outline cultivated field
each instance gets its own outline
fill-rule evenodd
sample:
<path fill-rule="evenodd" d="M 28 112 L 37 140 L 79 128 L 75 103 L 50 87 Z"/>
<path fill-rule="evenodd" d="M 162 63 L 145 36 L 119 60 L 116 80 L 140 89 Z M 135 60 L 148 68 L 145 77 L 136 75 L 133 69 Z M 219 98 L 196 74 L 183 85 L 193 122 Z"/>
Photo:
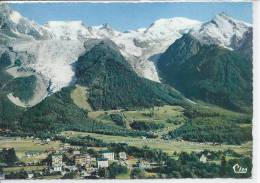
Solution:
<path fill-rule="evenodd" d="M 69 137 L 82 136 L 86 136 L 88 135 L 93 137 L 99 139 L 103 140 L 104 142 L 113 143 L 127 143 L 128 145 L 135 146 L 139 147 L 148 146 L 152 148 L 160 149 L 170 154 L 171 154 L 176 151 L 177 152 L 185 151 L 186 152 L 190 152 L 194 151 L 197 152 L 202 151 L 206 149 L 213 151 L 222 151 L 230 149 L 240 154 L 250 156 L 252 151 L 252 142 L 248 142 L 241 145 L 227 145 L 223 144 L 219 145 L 215 145 L 208 143 L 200 143 L 184 141 L 167 140 L 161 139 L 155 138 L 157 139 L 143 139 L 139 137 L 127 137 L 121 136 L 105 135 L 93 133 L 79 132 L 71 131 L 67 131 L 62 133 L 62 135 Z"/>
<path fill-rule="evenodd" d="M 57 149 L 60 147 L 61 143 L 58 141 L 51 141 L 47 143 L 43 141 L 30 138 L 10 137 L 0 137 L 0 149 L 5 148 L 9 148 L 13 147 L 14 148 L 19 159 L 24 162 L 32 162 L 32 161 L 46 158 L 47 154 L 47 153 L 44 152 L 49 149 Z M 37 153 L 37 155 L 28 157 L 24 154 L 27 153 L 25 152 L 34 154 Z"/>

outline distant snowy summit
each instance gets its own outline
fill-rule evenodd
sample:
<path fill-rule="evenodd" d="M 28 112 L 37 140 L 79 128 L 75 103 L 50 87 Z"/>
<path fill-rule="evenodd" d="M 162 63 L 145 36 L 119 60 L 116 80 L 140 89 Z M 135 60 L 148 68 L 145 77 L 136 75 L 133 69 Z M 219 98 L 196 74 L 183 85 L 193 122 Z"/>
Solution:
<path fill-rule="evenodd" d="M 84 25 L 82 21 L 50 21 L 43 25 L 53 36 L 53 38 L 65 40 L 78 40 L 82 38 L 83 37 L 91 37 L 91 34 L 87 26 Z"/>
<path fill-rule="evenodd" d="M 24 17 L 18 12 L 13 10 L 8 6 L 6 4 L 2 3 L 1 5 L 0 3 L 0 32 L 1 36 L 4 36 L 11 39 L 14 38 L 23 38 L 28 39 L 32 38 L 37 40 L 38 39 L 47 39 L 51 38 L 51 33 L 47 30 L 46 30 L 44 26 L 39 25 L 33 21 L 30 20 Z"/>
<path fill-rule="evenodd" d="M 252 31 L 252 25 L 248 23 L 242 21 L 236 20 L 230 17 L 226 14 L 222 12 L 222 13 L 217 14 L 212 20 L 202 24 L 202 25 L 191 30 L 190 34 L 192 35 L 203 43 L 206 44 L 214 44 L 222 46 L 228 48 L 233 49 L 238 46 L 240 46 L 235 43 L 239 43 L 242 39 L 243 40 L 246 33 L 250 31 Z"/>

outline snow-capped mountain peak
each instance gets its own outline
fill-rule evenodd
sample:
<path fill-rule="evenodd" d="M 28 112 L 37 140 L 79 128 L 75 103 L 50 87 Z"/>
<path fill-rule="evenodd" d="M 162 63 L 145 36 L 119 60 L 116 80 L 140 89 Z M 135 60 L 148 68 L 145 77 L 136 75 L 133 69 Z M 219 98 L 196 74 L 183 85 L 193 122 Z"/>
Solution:
<path fill-rule="evenodd" d="M 193 20 L 182 17 L 176 17 L 167 19 L 165 18 L 156 20 L 155 22 L 151 24 L 147 30 L 147 31 L 156 28 L 160 28 L 165 27 L 163 28 L 179 29 L 183 29 L 188 28 L 193 24 L 199 24 L 200 22 L 196 20 Z"/>
<path fill-rule="evenodd" d="M 14 23 L 18 24 L 22 18 L 21 14 L 18 12 L 15 11 L 11 12 L 10 17 L 10 21 L 11 19 Z"/>
<path fill-rule="evenodd" d="M 39 25 L 32 21 L 24 17 L 18 12 L 13 10 L 4 4 L 0 4 L 0 36 L 6 37 L 12 40 L 10 44 L 17 53 L 22 52 L 28 54 L 32 59 L 30 62 L 22 61 L 22 67 L 29 70 L 34 70 L 38 78 L 44 80 L 44 84 L 43 88 L 49 88 L 54 92 L 58 91 L 62 88 L 69 85 L 74 79 L 74 71 L 72 65 L 85 50 L 87 44 L 91 47 L 91 40 L 104 39 L 110 39 L 116 44 L 122 54 L 139 76 L 155 81 L 160 82 L 155 63 L 156 59 L 172 44 L 184 34 L 188 32 L 198 39 L 202 42 L 208 44 L 216 44 L 231 48 L 235 48 L 240 49 L 245 46 L 246 38 L 250 36 L 250 31 L 253 28 L 247 23 L 233 19 L 223 13 L 216 15 L 211 21 L 204 23 L 198 21 L 180 17 L 165 19 L 160 19 L 151 24 L 148 28 L 143 28 L 121 32 L 114 29 L 109 25 L 105 24 L 98 26 L 87 26 L 81 21 L 50 21 L 43 25 Z"/>
<path fill-rule="evenodd" d="M 199 27 L 195 27 L 190 33 L 204 44 L 211 44 L 220 45 L 227 48 L 232 49 L 235 47 L 233 41 L 234 40 L 238 41 L 242 39 L 245 32 L 250 31 L 248 30 L 252 28 L 251 24 L 242 21 L 236 20 L 232 18 L 226 14 L 222 12 L 222 13 L 217 14 L 213 19 L 207 22 L 206 22 Z"/>
<path fill-rule="evenodd" d="M 198 21 L 189 19 L 181 17 L 174 17 L 176 18 L 164 19 L 160 19 L 151 24 L 144 32 L 144 33 L 148 34 L 152 34 L 156 36 L 162 36 L 166 34 L 170 34 L 174 32 L 178 32 L 178 31 L 193 27 L 194 26 L 198 25 L 201 23 Z"/>
<path fill-rule="evenodd" d="M 233 18 L 224 12 L 223 12 L 216 14 L 214 18 L 210 21 L 215 21 L 215 22 L 220 24 L 220 25 L 226 22 L 227 23 L 231 23 L 229 24 L 237 25 L 235 24 L 242 26 L 252 26 L 252 25 L 246 22 L 239 20 L 237 20 Z"/>
<path fill-rule="evenodd" d="M 4 34 L 10 37 L 20 38 L 24 38 L 45 39 L 50 38 L 50 35 L 47 30 L 43 27 L 28 19 L 24 17 L 18 12 L 10 8 L 10 7 L 3 3 L 1 3 L 0 6 L 0 32 L 2 32 L 2 26 L 5 26 L 4 30 L 5 30 Z"/>
<path fill-rule="evenodd" d="M 53 34 L 55 39 L 70 40 L 77 40 L 91 36 L 91 33 L 87 26 L 81 21 L 49 21 L 43 26 L 45 27 Z"/>

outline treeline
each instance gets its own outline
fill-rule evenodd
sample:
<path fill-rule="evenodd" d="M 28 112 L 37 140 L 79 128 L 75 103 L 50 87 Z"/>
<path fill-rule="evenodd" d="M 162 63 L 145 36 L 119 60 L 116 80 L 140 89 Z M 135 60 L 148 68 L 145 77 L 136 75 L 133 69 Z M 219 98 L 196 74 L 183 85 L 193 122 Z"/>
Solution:
<path fill-rule="evenodd" d="M 237 123 L 251 123 L 252 121 L 252 112 L 245 113 L 241 113 L 235 112 L 228 110 L 215 106 L 214 105 L 197 103 L 196 105 L 185 103 L 181 104 L 180 104 L 184 109 L 184 114 L 187 118 L 192 119 L 199 117 L 221 117 L 230 121 Z"/>
<path fill-rule="evenodd" d="M 23 171 L 16 172 L 12 172 L 6 175 L 5 174 L 5 179 L 27 179 L 28 177 L 28 173 L 26 171 L 22 170 Z"/>
<path fill-rule="evenodd" d="M 115 162 L 111 163 L 113 164 L 110 164 L 108 168 L 100 168 L 98 171 L 98 175 L 103 178 L 115 179 L 117 175 L 125 173 L 129 172 L 128 171 L 127 167 L 119 164 Z"/>
<path fill-rule="evenodd" d="M 16 155 L 14 148 L 3 148 L 1 152 L 0 150 L 0 162 L 2 163 L 6 163 L 8 165 L 12 165 L 14 164 L 19 160 L 17 156 Z"/>
<path fill-rule="evenodd" d="M 221 159 L 221 164 L 209 163 L 203 163 L 199 161 L 199 157 L 198 154 L 193 152 L 189 154 L 185 152 L 181 152 L 179 156 L 179 159 L 177 160 L 172 159 L 168 158 L 165 162 L 165 166 L 156 168 L 151 171 L 156 172 L 158 172 L 166 178 L 247 178 L 251 177 L 252 163 L 252 159 L 247 157 L 242 157 L 242 156 L 238 159 L 232 159 L 227 161 L 224 155 Z M 238 174 L 234 173 L 233 167 L 236 163 L 242 166 L 247 168 L 247 172 L 244 174 Z"/>
<path fill-rule="evenodd" d="M 116 125 L 126 127 L 126 121 L 123 113 L 113 113 L 109 115 L 111 116 L 110 117 L 113 122 L 115 122 Z"/>
<path fill-rule="evenodd" d="M 166 139 L 173 138 L 171 139 L 181 138 L 188 141 L 205 142 L 227 143 L 230 144 L 240 144 L 247 141 L 252 140 L 252 129 L 251 125 L 252 119 L 252 113 L 240 113 L 234 112 L 217 107 L 213 105 L 203 105 L 199 103 L 195 105 L 181 104 L 184 109 L 184 115 L 189 119 L 182 126 L 174 130 L 169 132 L 165 137 Z M 242 127 L 241 124 L 248 124 Z"/>
<path fill-rule="evenodd" d="M 163 128 L 164 128 L 165 125 L 161 123 L 158 123 L 150 121 L 135 121 L 130 124 L 130 125 L 132 129 L 144 131 L 148 131 L 157 130 Z"/>
<path fill-rule="evenodd" d="M 150 162 L 158 163 L 159 166 L 145 171 L 156 173 L 156 176 L 153 178 L 247 178 L 251 177 L 252 163 L 252 159 L 248 157 L 245 157 L 231 150 L 229 150 L 222 152 L 216 152 L 204 150 L 205 151 L 195 153 L 195 152 L 190 153 L 182 152 L 178 154 L 178 159 L 176 160 L 169 156 L 168 154 L 156 149 L 152 149 L 148 147 L 139 148 L 137 147 L 129 146 L 126 144 L 111 144 L 110 149 L 116 153 L 124 151 L 129 155 L 146 160 Z M 146 178 L 145 174 L 144 174 L 142 169 L 135 168 L 131 174 L 131 178 Z M 233 167 L 236 163 L 243 167 L 247 168 L 247 172 L 244 174 L 238 174 L 234 173 Z M 200 162 L 200 158 L 202 154 L 207 155 L 208 160 L 216 160 L 221 161 L 221 165 L 211 162 L 205 162 L 207 163 Z M 234 159 L 226 160 L 226 156 L 232 156 L 236 158 Z"/>
<path fill-rule="evenodd" d="M 69 138 L 62 136 L 57 136 L 53 139 L 55 140 L 59 140 L 64 143 L 68 143 L 73 146 L 81 146 L 98 147 L 106 147 L 107 145 L 107 143 L 106 143 L 102 140 L 97 139 L 90 136 L 78 137 L 73 137 Z"/>
<path fill-rule="evenodd" d="M 231 121 L 221 118 L 211 118 L 206 117 L 202 118 L 196 118 L 191 121 L 186 123 L 173 131 L 169 132 L 170 139 L 171 138 L 180 138 L 180 137 L 185 140 L 201 142 L 213 142 L 233 144 L 240 144 L 247 141 L 252 140 L 252 137 L 251 126 L 244 127 L 240 127 L 239 124 L 237 124 Z"/>

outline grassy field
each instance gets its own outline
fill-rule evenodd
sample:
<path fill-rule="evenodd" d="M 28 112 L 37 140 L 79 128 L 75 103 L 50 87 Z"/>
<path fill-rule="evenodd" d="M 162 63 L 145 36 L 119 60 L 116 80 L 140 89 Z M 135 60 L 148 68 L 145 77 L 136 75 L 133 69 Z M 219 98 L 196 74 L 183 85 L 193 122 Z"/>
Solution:
<path fill-rule="evenodd" d="M 128 121 L 139 120 L 143 121 L 154 120 L 154 121 L 159 120 L 164 120 L 175 117 L 182 117 L 183 115 L 183 108 L 179 106 L 174 106 L 164 105 L 166 106 L 150 108 L 137 110 L 128 111 L 122 110 L 118 110 L 98 111 L 92 111 L 88 113 L 89 118 L 98 119 L 102 120 L 103 119 L 107 120 L 106 116 L 107 116 L 112 113 L 116 113 L 119 112 L 123 113 L 126 118 Z M 151 115 L 149 114 L 152 113 Z"/>
<path fill-rule="evenodd" d="M 16 137 L 18 138 L 12 137 L 5 138 L 4 136 L 4 138 L 0 138 L 0 149 L 5 148 L 9 148 L 14 147 L 17 155 L 20 160 L 26 162 L 30 162 L 34 160 L 43 159 L 48 155 L 46 154 L 42 153 L 50 148 L 57 149 L 60 147 L 61 143 L 57 141 L 51 141 L 47 143 L 48 144 L 42 142 L 41 140 L 37 140 L 29 138 L 23 139 L 25 138 Z M 25 156 L 25 152 L 38 152 L 43 154 L 33 157 L 27 157 Z"/>
<path fill-rule="evenodd" d="M 85 110 L 91 111 L 92 109 L 90 105 L 87 101 L 87 88 L 79 85 L 76 85 L 76 87 L 71 93 L 71 97 L 74 103 L 79 107 Z"/>
<path fill-rule="evenodd" d="M 22 167 L 9 167 L 3 168 L 3 172 L 5 173 L 14 172 L 18 172 L 23 170 L 26 171 L 30 172 L 33 171 L 39 171 L 44 169 L 48 166 L 26 166 Z"/>
<path fill-rule="evenodd" d="M 180 124 L 175 124 L 169 121 L 174 119 L 179 121 L 184 123 L 185 119 L 185 118 L 183 114 L 183 108 L 179 106 L 173 106 L 165 105 L 165 106 L 150 108 L 135 110 L 128 111 L 124 110 L 119 110 L 97 111 L 92 111 L 88 113 L 88 116 L 93 119 L 101 121 L 107 124 L 110 124 L 115 125 L 115 124 L 111 119 L 110 114 L 121 113 L 124 117 L 126 121 L 127 128 L 130 128 L 130 124 L 134 121 L 150 122 L 163 124 L 165 127 L 161 129 L 155 131 L 158 135 L 162 135 L 168 133 L 168 131 L 174 130 L 176 128 L 180 126 Z"/>
<path fill-rule="evenodd" d="M 165 140 L 156 138 L 157 139 L 143 139 L 139 137 L 129 137 L 119 136 L 105 135 L 93 133 L 92 133 L 68 131 L 66 132 L 62 132 L 62 135 L 69 137 L 78 136 L 84 136 L 88 135 L 98 139 L 100 139 L 106 142 L 111 143 L 126 143 L 129 145 L 139 147 L 148 146 L 152 148 L 160 149 L 167 153 L 171 154 L 176 151 L 177 152 L 185 151 L 186 152 L 191 152 L 193 151 L 198 152 L 203 150 L 206 149 L 213 151 L 222 151 L 230 149 L 240 154 L 244 154 L 245 155 L 250 156 L 252 151 L 252 142 L 248 142 L 241 145 L 224 145 L 226 144 L 216 145 L 203 143 L 199 143 L 184 141 Z"/>

